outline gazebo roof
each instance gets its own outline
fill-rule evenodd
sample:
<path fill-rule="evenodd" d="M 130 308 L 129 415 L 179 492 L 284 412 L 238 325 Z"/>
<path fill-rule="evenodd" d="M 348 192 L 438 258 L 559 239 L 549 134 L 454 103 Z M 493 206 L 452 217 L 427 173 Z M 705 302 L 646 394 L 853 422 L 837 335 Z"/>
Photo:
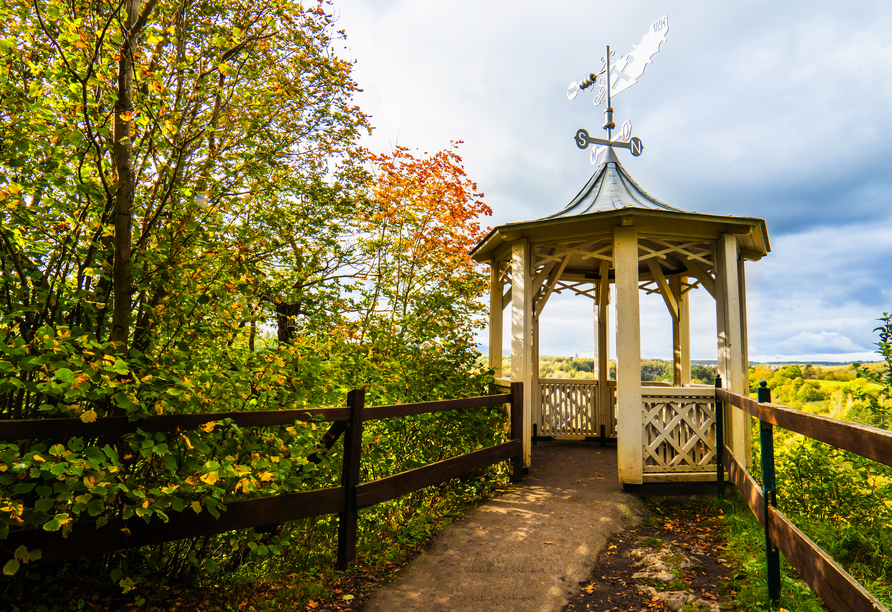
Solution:
<path fill-rule="evenodd" d="M 561 211 L 543 219 L 554 219 L 629 208 L 685 212 L 662 203 L 643 191 L 625 170 L 619 162 L 612 147 L 606 152 L 604 161 L 573 200 Z"/>
<path fill-rule="evenodd" d="M 488 261 L 508 243 L 523 237 L 535 242 L 613 234 L 613 227 L 620 225 L 636 225 L 647 234 L 671 237 L 716 240 L 723 232 L 736 236 L 745 259 L 757 260 L 771 251 L 765 221 L 760 218 L 717 215 L 683 211 L 656 200 L 644 191 L 631 177 L 619 162 L 612 148 L 608 148 L 603 162 L 581 190 L 566 207 L 557 213 L 534 220 L 505 224 L 496 227 L 469 253 L 478 262 Z"/>

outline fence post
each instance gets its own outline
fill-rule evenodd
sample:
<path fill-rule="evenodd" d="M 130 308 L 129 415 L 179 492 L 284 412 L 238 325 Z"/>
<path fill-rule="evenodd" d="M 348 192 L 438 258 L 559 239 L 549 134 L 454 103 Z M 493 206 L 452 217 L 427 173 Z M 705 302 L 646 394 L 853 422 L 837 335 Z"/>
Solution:
<path fill-rule="evenodd" d="M 766 566 L 769 598 L 775 602 L 779 601 L 781 585 L 779 562 L 779 550 L 770 542 L 768 506 L 776 507 L 776 482 L 774 456 L 773 428 L 770 423 L 760 420 L 760 441 L 762 472 L 763 496 L 763 505 L 765 525 Z M 767 382 L 763 380 L 760 384 L 757 398 L 759 403 L 771 403 L 771 391 L 767 386 Z"/>
<path fill-rule="evenodd" d="M 723 403 L 720 399 L 716 398 L 715 403 L 716 443 L 717 465 L 716 463 L 717 483 L 717 493 L 719 498 L 724 497 L 725 479 L 725 472 L 723 462 L 724 434 L 724 410 Z M 722 381 L 721 376 L 717 375 L 715 379 L 715 389 L 722 389 Z"/>
<path fill-rule="evenodd" d="M 347 424 L 346 433 L 343 437 L 344 443 L 342 474 L 342 485 L 345 489 L 345 510 L 339 514 L 338 533 L 338 548 L 337 565 L 340 570 L 347 570 L 355 564 L 357 536 L 358 511 L 356 507 L 356 488 L 359 482 L 363 425 L 363 412 L 365 401 L 365 389 L 358 389 L 348 392 L 347 403 L 350 409 L 350 420 Z"/>
<path fill-rule="evenodd" d="M 523 382 L 512 382 L 511 387 L 510 436 L 512 440 L 523 440 Z M 522 481 L 523 475 L 523 456 L 522 453 L 512 458 L 511 479 L 511 483 L 518 483 Z"/>

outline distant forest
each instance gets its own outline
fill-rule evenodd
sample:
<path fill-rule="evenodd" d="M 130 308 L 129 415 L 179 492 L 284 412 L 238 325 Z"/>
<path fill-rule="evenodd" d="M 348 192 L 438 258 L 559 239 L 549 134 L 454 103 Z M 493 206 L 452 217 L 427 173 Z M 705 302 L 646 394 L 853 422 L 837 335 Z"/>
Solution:
<path fill-rule="evenodd" d="M 539 378 L 576 379 L 594 379 L 594 358 L 539 356 Z M 642 370 L 642 381 L 671 381 L 673 377 L 673 363 L 667 360 L 659 359 L 646 359 L 641 362 Z M 714 382 L 716 373 L 716 365 L 709 365 L 691 364 L 691 383 L 710 384 Z M 610 379 L 616 379 L 616 360 L 610 360 L 609 365 Z M 510 371 L 510 356 L 505 356 L 503 360 L 503 372 L 506 376 Z"/>

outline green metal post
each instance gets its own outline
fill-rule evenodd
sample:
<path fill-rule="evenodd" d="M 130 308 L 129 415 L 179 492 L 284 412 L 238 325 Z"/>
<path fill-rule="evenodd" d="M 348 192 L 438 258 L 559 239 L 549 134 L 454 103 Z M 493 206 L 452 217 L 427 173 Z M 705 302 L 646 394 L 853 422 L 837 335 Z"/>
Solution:
<path fill-rule="evenodd" d="M 767 575 L 769 598 L 775 602 L 779 602 L 781 585 L 778 549 L 772 544 L 769 533 L 769 505 L 776 508 L 776 482 L 774 456 L 773 428 L 770 423 L 760 420 L 760 438 L 763 492 L 763 505 L 765 521 L 765 536 Z M 759 403 L 771 403 L 771 393 L 764 379 L 760 384 L 757 398 Z"/>
<path fill-rule="evenodd" d="M 724 413 L 723 402 L 717 398 L 715 402 L 716 442 L 716 452 L 717 462 L 716 466 L 717 476 L 717 493 L 719 498 L 724 497 L 725 479 L 725 472 L 722 458 L 724 445 Z M 715 381 L 716 390 L 722 388 L 722 381 L 721 376 L 716 376 Z"/>

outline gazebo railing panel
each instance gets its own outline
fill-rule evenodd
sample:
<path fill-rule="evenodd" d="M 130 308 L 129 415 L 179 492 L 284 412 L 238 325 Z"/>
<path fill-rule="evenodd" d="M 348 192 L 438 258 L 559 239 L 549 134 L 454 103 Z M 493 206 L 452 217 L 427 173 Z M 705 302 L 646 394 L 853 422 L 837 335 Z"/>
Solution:
<path fill-rule="evenodd" d="M 541 436 L 593 436 L 598 435 L 600 424 L 595 420 L 598 390 L 597 380 L 563 379 L 539 379 L 541 416 L 538 429 Z"/>
<path fill-rule="evenodd" d="M 642 393 L 644 437 L 643 442 L 643 473 L 714 472 L 717 461 L 716 448 L 715 393 L 714 388 L 650 388 L 644 387 Z"/>

